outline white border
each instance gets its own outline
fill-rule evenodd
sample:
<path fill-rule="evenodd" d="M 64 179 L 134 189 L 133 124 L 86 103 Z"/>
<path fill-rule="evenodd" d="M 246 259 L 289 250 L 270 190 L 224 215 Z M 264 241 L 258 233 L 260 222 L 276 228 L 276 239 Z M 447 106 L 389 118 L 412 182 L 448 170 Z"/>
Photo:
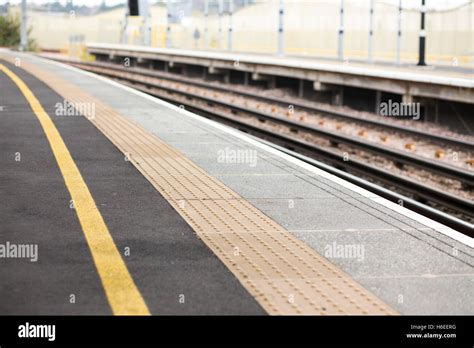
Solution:
<path fill-rule="evenodd" d="M 394 211 L 412 219 L 453 239 L 474 249 L 474 239 L 451 228 L 392 202 L 369 191 L 311 165 L 251 138 L 239 131 L 211 120 L 192 113 L 186 110 L 132 88 L 106 78 L 65 64 L 31 55 L 27 54 L 21 54 L 36 59 L 91 77 L 119 88 L 163 106 L 186 116 L 202 122 L 230 134 L 263 150 L 280 157 L 289 162 L 334 182 L 375 202 Z"/>

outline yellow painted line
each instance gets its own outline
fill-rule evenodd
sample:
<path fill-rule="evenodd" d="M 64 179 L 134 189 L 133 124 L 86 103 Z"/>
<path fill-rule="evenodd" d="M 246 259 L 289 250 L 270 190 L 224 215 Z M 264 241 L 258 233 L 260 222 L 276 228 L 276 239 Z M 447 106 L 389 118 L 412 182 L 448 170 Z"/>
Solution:
<path fill-rule="evenodd" d="M 74 204 L 82 228 L 92 255 L 108 300 L 114 314 L 119 315 L 150 315 L 149 311 L 124 262 L 114 242 L 87 186 L 55 125 L 38 100 L 25 83 L 14 73 L 0 63 L 0 69 L 16 84 L 27 100 L 38 119 L 46 135 Z"/>
<path fill-rule="evenodd" d="M 188 223 L 202 240 L 237 278 L 244 287 L 269 314 L 299 315 L 304 314 L 336 315 L 347 314 L 398 314 L 392 308 L 353 279 L 347 274 L 294 236 L 284 228 L 187 158 L 181 153 L 160 139 L 77 86 L 31 64 L 22 62 L 23 68 L 39 78 L 64 98 L 72 102 L 95 102 L 97 113 L 86 113 L 91 122 L 119 149 L 129 156 L 131 162 Z"/>

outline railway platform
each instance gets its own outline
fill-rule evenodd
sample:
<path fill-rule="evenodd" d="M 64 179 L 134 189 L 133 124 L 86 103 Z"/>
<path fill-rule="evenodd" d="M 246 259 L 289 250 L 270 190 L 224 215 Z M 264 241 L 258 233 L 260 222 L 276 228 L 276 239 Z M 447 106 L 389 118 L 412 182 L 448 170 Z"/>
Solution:
<path fill-rule="evenodd" d="M 473 239 L 269 146 L 248 135 L 110 80 L 60 63 L 22 53 L 0 50 L 0 147 L 1 151 L 0 190 L 3 202 L 0 206 L 2 261 L 7 267 L 0 267 L 0 313 L 5 314 L 314 314 L 377 314 L 381 315 L 414 314 L 474 314 L 474 264 Z"/>
<path fill-rule="evenodd" d="M 297 79 L 312 82 L 312 88 L 317 91 L 332 91 L 337 94 L 343 87 L 363 88 L 385 93 L 400 94 L 405 102 L 410 102 L 415 98 L 430 98 L 472 104 L 474 83 L 472 68 L 452 66 L 433 66 L 399 65 L 381 62 L 375 63 L 368 63 L 346 59 L 342 61 L 312 57 L 296 56 L 277 56 L 273 55 L 229 52 L 201 51 L 116 44 L 94 43 L 87 43 L 87 52 L 106 62 L 129 57 L 131 64 L 144 64 L 156 62 L 161 62 L 165 64 L 165 68 L 170 69 L 174 67 L 189 69 L 194 66 L 204 67 L 208 74 L 227 74 L 231 71 L 249 74 L 246 79 L 267 81 L 270 85 L 275 84 L 275 78 L 282 77 Z M 303 93 L 303 83 L 301 83 L 300 93 Z"/>

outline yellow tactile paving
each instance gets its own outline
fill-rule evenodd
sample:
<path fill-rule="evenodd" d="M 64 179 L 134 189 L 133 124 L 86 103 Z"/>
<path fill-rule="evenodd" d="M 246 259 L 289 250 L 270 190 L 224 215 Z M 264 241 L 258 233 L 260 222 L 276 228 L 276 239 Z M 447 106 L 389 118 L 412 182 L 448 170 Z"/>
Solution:
<path fill-rule="evenodd" d="M 397 314 L 394 310 L 356 282 L 352 278 L 298 239 L 219 181 L 208 174 L 176 150 L 78 87 L 30 64 L 23 62 L 22 67 L 39 78 L 70 102 L 82 102 L 95 103 L 95 115 L 89 115 L 91 122 L 116 145 L 171 204 L 256 299 L 269 314 Z"/>

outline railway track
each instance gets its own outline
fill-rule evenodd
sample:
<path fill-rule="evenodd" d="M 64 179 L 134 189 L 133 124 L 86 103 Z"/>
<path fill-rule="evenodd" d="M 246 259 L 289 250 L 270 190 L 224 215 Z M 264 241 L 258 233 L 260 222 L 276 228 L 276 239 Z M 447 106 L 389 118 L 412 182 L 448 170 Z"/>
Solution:
<path fill-rule="evenodd" d="M 341 143 L 385 156 L 402 165 L 404 164 L 413 165 L 424 169 L 428 168 L 432 172 L 447 176 L 463 182 L 468 186 L 474 186 L 474 176 L 472 171 L 460 168 L 438 161 L 434 161 L 428 158 L 409 153 L 378 144 L 371 143 L 359 138 L 345 135 L 330 130 L 326 130 L 300 122 L 284 118 L 259 110 L 250 107 L 246 107 L 223 101 L 219 101 L 214 98 L 187 91 L 179 91 L 179 93 L 191 98 L 197 98 L 206 102 L 224 106 L 240 112 L 244 112 L 258 116 L 258 119 L 281 124 L 289 127 L 296 132 L 300 131 L 315 134 L 326 138 L 337 144 Z M 111 70 L 109 68 L 97 67 L 90 64 L 86 64 L 87 67 L 94 67 L 91 70 L 110 77 L 125 79 L 128 81 L 144 83 L 167 91 L 176 92 L 176 90 L 172 88 L 154 84 L 136 77 L 137 72 L 121 68 L 115 68 Z M 457 146 L 471 146 L 469 142 L 459 140 L 451 139 L 451 143 L 456 143 Z M 423 134 L 426 137 L 433 137 L 440 142 L 440 136 L 436 135 Z M 387 127 L 395 127 L 399 128 L 399 126 L 388 125 Z M 141 73 L 139 76 L 150 76 Z"/>
<path fill-rule="evenodd" d="M 90 70 L 94 70 L 94 68 L 104 68 L 122 73 L 135 73 L 143 76 L 147 76 L 204 88 L 221 92 L 230 93 L 250 98 L 264 102 L 269 102 L 286 107 L 290 105 L 297 109 L 314 113 L 319 113 L 327 116 L 382 128 L 388 130 L 412 135 L 429 141 L 461 148 L 470 148 L 474 147 L 474 141 L 455 138 L 437 134 L 428 133 L 424 131 L 400 125 L 393 124 L 382 121 L 372 119 L 362 118 L 349 112 L 336 111 L 329 108 L 319 107 L 302 102 L 298 102 L 293 99 L 260 95 L 253 93 L 240 90 L 230 85 L 226 86 L 203 82 L 193 78 L 178 76 L 165 72 L 153 71 L 149 69 L 133 67 L 126 68 L 121 65 L 109 63 L 96 62 L 92 63 L 83 62 L 79 63 L 75 62 L 69 64 L 82 68 Z"/>
<path fill-rule="evenodd" d="M 294 135 L 297 133 L 313 134 L 331 142 L 333 148 L 337 148 L 340 144 L 353 147 L 391 160 L 401 166 L 409 165 L 460 181 L 467 188 L 474 186 L 473 175 L 471 171 L 430 160 L 430 159 L 371 143 L 352 137 L 325 130 L 249 108 L 233 104 L 187 91 L 178 90 L 157 84 L 152 78 L 159 78 L 152 72 L 145 74 L 117 67 L 112 68 L 82 63 L 73 65 L 117 80 L 127 85 L 179 105 L 184 105 L 188 109 L 210 118 L 217 120 L 299 153 L 322 160 L 344 171 L 365 177 L 392 188 L 396 188 L 411 195 L 413 199 L 396 194 L 390 195 L 388 190 L 377 190 L 375 185 L 368 183 L 365 188 L 405 206 L 433 219 L 441 222 L 473 237 L 472 224 L 466 221 L 473 221 L 474 206 L 472 201 L 424 184 L 404 176 L 395 174 L 387 170 L 357 159 L 344 160 L 338 151 L 306 141 Z M 261 124 L 277 124 L 290 130 L 292 134 L 283 134 L 244 119 L 249 116 L 258 119 Z M 456 146 L 470 146 L 465 142 L 451 139 L 451 143 L 456 142 Z M 432 203 L 437 208 L 447 211 L 449 214 L 420 203 Z M 436 135 L 437 141 L 445 141 Z M 462 216 L 463 220 L 450 215 Z M 225 108 L 229 112 L 222 112 Z"/>

